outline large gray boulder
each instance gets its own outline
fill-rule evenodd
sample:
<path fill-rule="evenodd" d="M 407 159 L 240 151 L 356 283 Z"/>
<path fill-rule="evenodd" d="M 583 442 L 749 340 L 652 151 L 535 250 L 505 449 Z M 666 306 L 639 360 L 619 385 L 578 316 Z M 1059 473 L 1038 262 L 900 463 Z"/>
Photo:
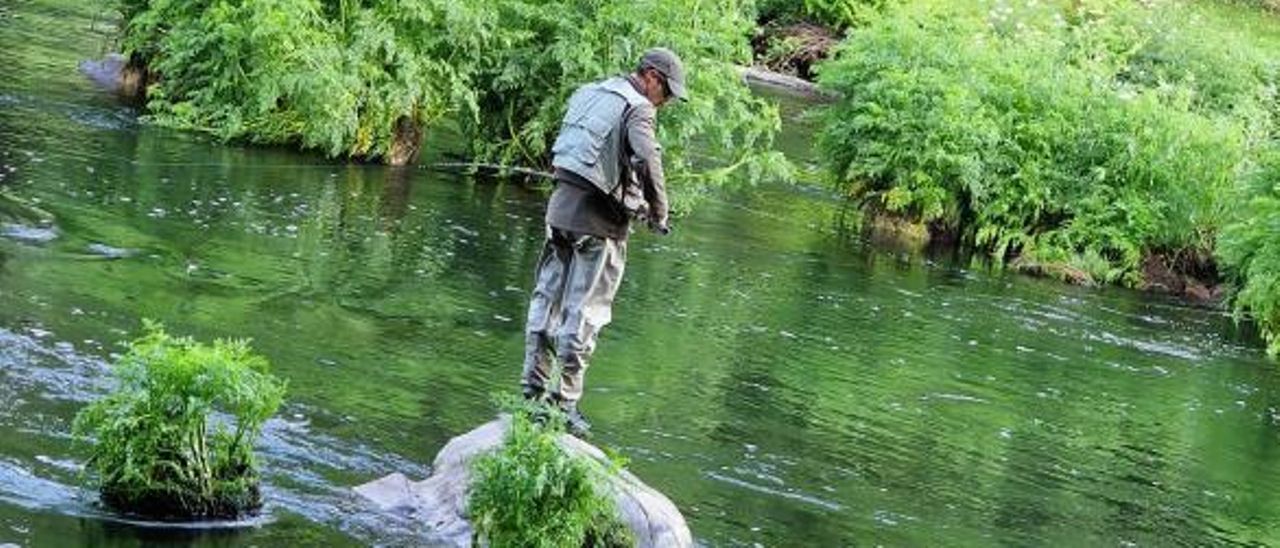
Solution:
<path fill-rule="evenodd" d="M 475 457 L 498 448 L 503 442 L 511 420 L 509 416 L 502 416 L 448 442 L 435 458 L 432 475 L 421 482 L 413 482 L 402 474 L 396 473 L 355 488 L 357 493 L 384 511 L 408 514 L 428 527 L 433 545 L 467 547 L 472 545 L 472 528 L 465 515 L 467 494 L 470 480 L 470 463 Z M 660 548 L 693 546 L 691 534 L 682 515 L 668 498 L 643 483 L 634 475 L 624 470 L 610 477 L 604 487 L 611 495 L 623 520 L 634 533 L 638 546 Z M 561 435 L 558 443 L 567 451 L 607 465 L 608 459 L 600 449 L 569 435 Z"/>

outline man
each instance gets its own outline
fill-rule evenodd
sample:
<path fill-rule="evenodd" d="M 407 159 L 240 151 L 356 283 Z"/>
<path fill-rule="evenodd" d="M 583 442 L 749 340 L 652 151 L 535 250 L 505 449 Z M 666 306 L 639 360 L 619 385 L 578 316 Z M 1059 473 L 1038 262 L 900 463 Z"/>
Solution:
<path fill-rule="evenodd" d="M 584 374 L 601 329 L 610 322 L 612 302 L 622 278 L 626 257 L 626 245 L 632 219 L 644 219 L 655 232 L 668 234 L 668 207 L 660 148 L 655 137 L 656 111 L 673 98 L 686 100 L 685 75 L 679 56 L 663 47 L 646 51 L 634 73 L 583 86 L 570 98 L 568 111 L 553 149 L 556 187 L 548 202 L 546 218 L 548 236 L 537 265 L 536 282 L 527 317 L 526 352 L 522 377 L 523 394 L 530 399 L 550 398 L 565 411 L 570 433 L 585 437 L 590 426 L 576 406 L 583 393 Z M 548 394 L 553 353 L 563 366 L 558 387 Z"/>

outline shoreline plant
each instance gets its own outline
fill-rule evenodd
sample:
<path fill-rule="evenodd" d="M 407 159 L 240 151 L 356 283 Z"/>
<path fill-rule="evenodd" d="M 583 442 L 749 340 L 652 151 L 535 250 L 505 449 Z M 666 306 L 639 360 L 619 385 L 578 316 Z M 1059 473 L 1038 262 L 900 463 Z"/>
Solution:
<path fill-rule="evenodd" d="M 764 23 L 790 23 L 809 22 L 825 26 L 841 31 L 864 23 L 889 4 L 907 0 L 757 0 L 757 18 Z"/>
<path fill-rule="evenodd" d="M 210 133 L 225 141 L 293 145 L 337 156 L 397 164 L 411 162 L 431 128 L 450 123 L 462 131 L 462 147 L 474 160 L 518 167 L 544 168 L 569 95 L 583 83 L 632 70 L 644 49 L 660 44 L 681 53 L 690 77 L 691 100 L 659 118 L 659 131 L 672 179 L 673 202 L 687 204 L 710 186 L 791 176 L 790 165 L 772 145 L 781 123 L 776 106 L 752 94 L 736 69 L 751 62 L 751 0 L 465 0 L 191 0 L 120 0 L 121 46 L 131 63 L 148 71 L 147 118 L 160 125 Z"/>
<path fill-rule="evenodd" d="M 991 1 L 972 4 L 921 0 L 891 5 L 851 32 L 831 61 L 819 66 L 820 84 L 844 96 L 825 111 L 818 146 L 835 187 L 873 215 L 885 214 L 926 226 L 934 235 L 989 254 L 996 262 L 1081 282 L 1157 288 L 1214 298 L 1209 286 L 1225 278 L 1240 288 L 1233 298 L 1238 314 L 1255 318 L 1273 354 L 1280 352 L 1280 259 L 1276 248 L 1275 163 L 1266 157 L 1280 142 L 1280 37 L 1271 14 L 1213 2 L 1106 0 Z"/>
<path fill-rule="evenodd" d="M 508 401 L 500 405 L 511 414 L 511 425 L 502 446 L 495 451 L 479 457 L 472 463 L 473 480 L 467 503 L 468 513 L 479 545 L 498 547 L 551 548 L 581 547 L 622 548 L 636 545 L 632 532 L 619 518 L 617 508 L 599 486 L 600 475 L 617 473 L 618 462 L 607 466 L 584 457 L 569 455 L 556 440 L 564 433 L 562 415 L 549 404 Z"/>
<path fill-rule="evenodd" d="M 1168 45 L 1155 37 L 1161 27 L 1181 25 L 1179 10 L 1100 0 L 1013 11 L 1000 6 L 983 15 L 925 2 L 894 9 L 844 42 L 835 60 L 822 67 L 822 82 L 849 98 L 828 110 L 819 143 L 836 184 L 850 197 L 930 226 L 933 231 L 987 252 L 1000 261 L 1069 265 L 1095 282 L 1141 286 L 1143 259 L 1149 255 L 1212 258 L 1212 236 L 1223 222 L 1225 201 L 1247 151 L 1243 126 L 1226 113 L 1211 110 L 1213 81 L 1196 88 L 1175 64 L 1189 55 L 1170 61 Z M 1182 76 L 1187 85 L 1174 86 L 1172 75 Z M 1233 99 L 1250 100 L 1253 87 Z"/>
<path fill-rule="evenodd" d="M 1234 296 L 1234 308 L 1237 320 L 1252 318 L 1257 324 L 1272 357 L 1280 357 L 1280 147 L 1264 157 L 1255 173 L 1250 176 L 1238 199 L 1240 213 L 1234 221 L 1225 226 L 1219 238 L 1218 256 L 1225 268 L 1227 276 L 1238 288 Z"/>
<path fill-rule="evenodd" d="M 113 365 L 112 374 L 117 383 L 113 392 L 83 409 L 75 418 L 74 434 L 93 440 L 85 467 L 106 506 L 128 514 L 167 520 L 234 518 L 257 510 L 262 504 L 253 446 L 265 421 L 274 414 L 282 402 L 287 384 L 269 374 L 267 360 L 251 353 L 247 340 L 218 340 L 207 346 L 187 337 L 172 337 L 157 322 L 145 321 L 143 335 L 130 343 L 128 351 Z"/>

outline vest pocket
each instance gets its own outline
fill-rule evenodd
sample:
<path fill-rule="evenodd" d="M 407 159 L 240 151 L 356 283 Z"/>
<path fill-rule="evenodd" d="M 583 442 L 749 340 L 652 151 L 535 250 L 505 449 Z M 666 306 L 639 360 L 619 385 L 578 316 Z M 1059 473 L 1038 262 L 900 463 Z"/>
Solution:
<path fill-rule="evenodd" d="M 588 165 L 594 165 L 599 162 L 607 139 L 612 129 L 614 122 L 596 112 L 591 112 L 582 117 L 577 124 L 582 131 L 585 146 L 577 147 L 578 159 Z"/>

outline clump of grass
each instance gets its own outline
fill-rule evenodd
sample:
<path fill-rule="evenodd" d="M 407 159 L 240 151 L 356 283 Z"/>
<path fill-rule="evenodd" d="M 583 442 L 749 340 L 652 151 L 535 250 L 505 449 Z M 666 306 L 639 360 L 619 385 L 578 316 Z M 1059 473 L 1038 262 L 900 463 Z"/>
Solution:
<path fill-rule="evenodd" d="M 589 459 L 568 455 L 555 441 L 563 431 L 563 421 L 558 412 L 544 405 L 508 402 L 503 405 L 512 415 L 511 428 L 501 449 L 476 459 L 473 465 L 474 479 L 468 502 L 468 509 L 478 543 L 496 547 L 512 546 L 558 548 L 583 546 L 606 547 L 627 547 L 635 545 L 630 528 L 621 522 L 614 504 L 597 486 L 597 476 L 616 472 Z"/>
<path fill-rule="evenodd" d="M 250 352 L 248 341 L 216 341 L 212 346 L 169 335 L 160 324 L 148 321 L 141 337 L 130 343 L 128 352 L 117 361 L 112 372 L 118 384 L 114 392 L 82 410 L 75 419 L 74 433 L 94 439 L 85 470 L 93 475 L 104 503 L 122 512 L 160 519 L 225 518 L 239 516 L 261 507 L 259 480 L 252 447 L 264 422 L 277 411 L 285 393 L 286 383 L 268 374 L 268 361 Z M 214 417 L 215 410 L 227 414 L 229 421 Z"/>

